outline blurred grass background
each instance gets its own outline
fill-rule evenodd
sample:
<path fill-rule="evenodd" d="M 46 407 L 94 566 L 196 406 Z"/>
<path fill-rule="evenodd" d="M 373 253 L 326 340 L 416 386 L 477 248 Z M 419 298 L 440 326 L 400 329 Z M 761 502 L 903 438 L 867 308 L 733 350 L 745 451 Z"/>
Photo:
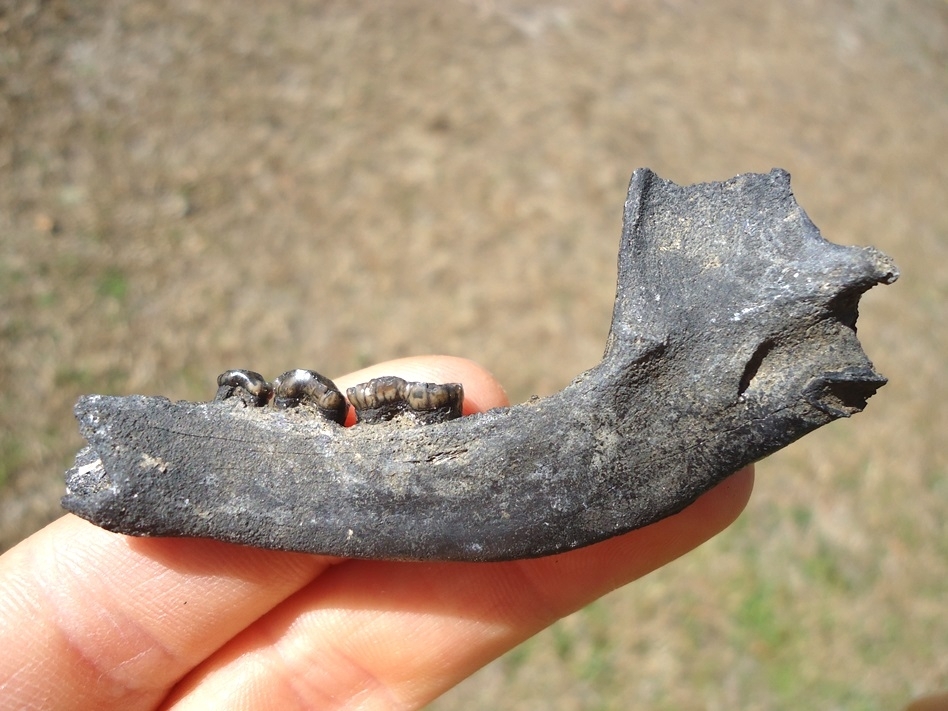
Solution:
<path fill-rule="evenodd" d="M 57 517 L 62 473 L 81 444 L 70 409 L 79 393 L 141 393 L 207 400 L 219 371 L 248 366 L 271 377 L 290 367 L 312 367 L 332 376 L 387 358 L 433 351 L 468 356 L 493 369 L 516 401 L 553 392 L 599 360 L 611 313 L 621 209 L 630 172 L 643 165 L 683 185 L 781 166 L 792 172 L 795 195 L 829 240 L 874 245 L 897 258 L 903 278 L 864 297 L 859 330 L 866 351 L 891 382 L 856 419 L 831 425 L 758 465 L 758 487 L 747 511 L 732 528 L 693 554 L 571 616 L 509 653 L 433 704 L 434 709 L 894 709 L 921 693 L 948 688 L 948 511 L 945 300 L 947 271 L 948 4 L 941 0 L 719 1 L 673 0 L 345 2 L 0 0 L 0 550 Z"/>

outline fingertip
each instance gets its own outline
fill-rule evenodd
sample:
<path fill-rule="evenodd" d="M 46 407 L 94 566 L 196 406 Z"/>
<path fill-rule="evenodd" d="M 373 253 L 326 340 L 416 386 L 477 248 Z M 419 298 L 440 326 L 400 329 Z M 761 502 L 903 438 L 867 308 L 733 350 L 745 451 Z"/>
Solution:
<path fill-rule="evenodd" d="M 737 519 L 748 503 L 753 489 L 754 479 L 754 465 L 748 465 L 725 479 L 701 496 L 679 513 L 662 520 L 638 532 L 646 539 L 653 537 L 663 542 L 661 555 L 656 558 L 654 567 L 659 567 L 677 558 L 712 538 L 727 528 Z"/>
<path fill-rule="evenodd" d="M 694 503 L 702 508 L 697 516 L 703 518 L 705 522 L 704 529 L 714 535 L 725 529 L 735 521 L 747 506 L 753 490 L 755 479 L 755 472 L 754 465 L 750 464 L 727 478 Z"/>
<path fill-rule="evenodd" d="M 596 598 L 662 567 L 718 534 L 736 520 L 748 503 L 754 484 L 754 466 L 749 464 L 701 496 L 682 511 L 650 525 L 581 549 L 554 556 L 518 562 L 520 569 L 535 578 L 540 589 L 556 589 L 556 596 L 551 596 L 553 613 L 557 616 L 568 614 Z"/>

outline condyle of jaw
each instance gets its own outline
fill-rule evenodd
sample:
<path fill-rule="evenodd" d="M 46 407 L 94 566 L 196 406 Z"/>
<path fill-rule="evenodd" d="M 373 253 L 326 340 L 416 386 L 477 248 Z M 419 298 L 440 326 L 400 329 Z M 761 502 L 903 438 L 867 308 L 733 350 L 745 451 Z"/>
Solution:
<path fill-rule="evenodd" d="M 884 382 L 860 348 L 855 329 L 859 296 L 877 283 L 892 283 L 899 273 L 889 259 L 872 248 L 844 247 L 826 242 L 793 198 L 785 171 L 742 175 L 726 182 L 680 187 L 644 169 L 634 173 L 625 207 L 613 322 L 602 362 L 552 397 L 435 424 L 405 427 L 402 417 L 347 429 L 299 408 L 283 410 L 254 406 L 238 396 L 210 403 L 174 403 L 161 398 L 87 396 L 76 405 L 81 431 L 90 443 L 68 473 L 64 507 L 110 530 L 137 535 L 201 536 L 262 547 L 357 557 L 418 560 L 502 560 L 553 554 L 593 543 L 675 514 L 735 470 L 774 451 L 830 421 L 858 412 Z M 367 411 L 388 408 L 392 402 L 440 401 L 439 390 L 416 396 L 392 380 L 367 390 L 349 389 L 349 399 Z M 224 387 L 244 387 L 243 376 L 224 376 Z M 250 390 L 263 387 L 248 375 Z"/>

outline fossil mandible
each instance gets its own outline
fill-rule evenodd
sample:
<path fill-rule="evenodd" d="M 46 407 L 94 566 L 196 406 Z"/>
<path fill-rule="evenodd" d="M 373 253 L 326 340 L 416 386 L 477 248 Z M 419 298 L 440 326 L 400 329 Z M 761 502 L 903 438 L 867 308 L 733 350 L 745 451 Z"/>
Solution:
<path fill-rule="evenodd" d="M 680 187 L 644 168 L 634 172 L 625 205 L 612 326 L 602 361 L 553 396 L 435 424 L 408 426 L 396 420 L 345 429 L 300 407 L 284 410 L 248 406 L 240 397 L 206 403 L 172 402 L 164 398 L 84 396 L 75 408 L 87 444 L 67 474 L 63 507 L 107 529 L 131 535 L 206 537 L 259 547 L 375 559 L 491 561 L 543 556 L 577 548 L 641 527 L 678 512 L 732 472 L 775 451 L 828 422 L 856 413 L 885 381 L 864 355 L 855 331 L 858 300 L 872 285 L 893 283 L 899 274 L 891 260 L 876 249 L 829 244 L 794 200 L 786 171 L 741 175 L 724 182 Z M 244 382 L 231 372 L 228 388 Z"/>

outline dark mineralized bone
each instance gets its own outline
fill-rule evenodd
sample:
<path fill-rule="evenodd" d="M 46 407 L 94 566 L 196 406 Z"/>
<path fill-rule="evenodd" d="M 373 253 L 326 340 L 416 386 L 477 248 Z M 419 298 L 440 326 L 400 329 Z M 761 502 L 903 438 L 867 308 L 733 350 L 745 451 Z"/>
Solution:
<path fill-rule="evenodd" d="M 885 379 L 875 372 L 855 338 L 858 297 L 877 283 L 892 283 L 899 275 L 893 263 L 877 250 L 827 243 L 792 197 L 788 173 L 746 174 L 725 182 L 680 187 L 643 169 L 633 175 L 625 210 L 613 323 L 602 362 L 551 397 L 427 426 L 408 427 L 398 420 L 345 429 L 305 411 L 249 407 L 239 398 L 207 403 L 171 402 L 164 398 L 86 396 L 75 407 L 81 431 L 89 443 L 68 473 L 63 507 L 109 530 L 133 535 L 206 537 L 266 548 L 380 559 L 491 561 L 541 556 L 578 548 L 674 515 L 738 468 L 761 458 L 834 419 L 860 411 Z"/>

